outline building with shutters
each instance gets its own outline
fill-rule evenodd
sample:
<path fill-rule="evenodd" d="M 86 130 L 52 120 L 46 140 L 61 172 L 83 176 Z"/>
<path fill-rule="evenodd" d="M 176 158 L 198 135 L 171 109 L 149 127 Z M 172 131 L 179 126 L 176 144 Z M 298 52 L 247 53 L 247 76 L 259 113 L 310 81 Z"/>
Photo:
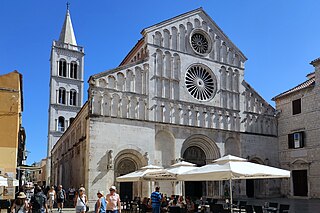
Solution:
<path fill-rule="evenodd" d="M 307 75 L 307 80 L 297 86 L 274 97 L 273 99 L 276 103 L 278 126 L 279 159 L 281 167 L 291 171 L 292 176 L 290 179 L 283 181 L 282 187 L 282 191 L 286 192 L 288 196 L 299 197 L 316 198 L 320 198 L 320 174 L 319 170 L 320 162 L 320 157 L 318 153 L 320 152 L 319 140 L 320 136 L 319 129 L 320 122 L 319 121 L 320 110 L 319 105 L 320 98 L 319 94 L 320 82 L 320 59 L 316 59 L 310 63 L 314 66 L 315 71 Z"/>

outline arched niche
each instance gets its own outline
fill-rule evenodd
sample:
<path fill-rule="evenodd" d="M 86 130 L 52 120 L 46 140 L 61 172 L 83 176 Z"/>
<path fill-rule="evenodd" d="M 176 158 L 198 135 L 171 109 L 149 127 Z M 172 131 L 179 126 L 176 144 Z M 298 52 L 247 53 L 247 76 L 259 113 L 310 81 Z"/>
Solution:
<path fill-rule="evenodd" d="M 118 74 L 117 72 L 117 90 L 121 91 L 125 91 L 124 90 L 125 79 L 124 74 L 119 72 Z"/>
<path fill-rule="evenodd" d="M 171 48 L 174 50 L 178 50 L 177 43 L 178 39 L 177 35 L 178 37 L 178 31 L 176 27 L 172 27 L 171 29 L 172 33 L 171 42 Z"/>
<path fill-rule="evenodd" d="M 155 160 L 156 158 L 159 162 L 159 164 L 165 167 L 169 167 L 173 162 L 175 158 L 175 139 L 173 135 L 169 132 L 161 130 L 161 131 L 158 132 L 155 137 Z"/>
<path fill-rule="evenodd" d="M 98 86 L 104 88 L 107 86 L 107 83 L 105 79 L 104 78 L 100 78 L 98 81 Z"/>
<path fill-rule="evenodd" d="M 115 81 L 116 81 L 114 77 L 115 76 L 108 76 L 108 88 L 111 89 L 115 89 Z"/>
<path fill-rule="evenodd" d="M 225 142 L 225 155 L 231 154 L 230 155 L 240 156 L 240 145 L 238 141 L 236 141 L 236 139 L 232 137 L 228 138 Z"/>
<path fill-rule="evenodd" d="M 163 42 L 163 44 L 164 48 L 168 48 L 169 50 L 170 46 L 170 34 L 169 30 L 165 29 L 163 32 L 164 37 Z"/>
<path fill-rule="evenodd" d="M 161 46 L 162 40 L 162 34 L 158 31 L 156 31 L 154 37 L 154 45 Z"/>
<path fill-rule="evenodd" d="M 132 70 L 127 70 L 126 73 L 126 78 L 125 83 L 126 91 L 128 92 L 132 92 L 133 90 L 133 81 L 134 83 L 133 78 L 133 74 Z"/>
<path fill-rule="evenodd" d="M 111 112 L 111 116 L 118 117 L 119 112 L 120 96 L 117 94 L 113 94 L 112 97 L 112 101 Z"/>

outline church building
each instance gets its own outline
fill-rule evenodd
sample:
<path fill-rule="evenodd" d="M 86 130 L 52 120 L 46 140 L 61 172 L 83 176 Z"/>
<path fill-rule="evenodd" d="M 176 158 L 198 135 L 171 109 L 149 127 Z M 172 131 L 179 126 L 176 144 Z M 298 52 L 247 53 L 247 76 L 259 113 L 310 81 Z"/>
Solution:
<path fill-rule="evenodd" d="M 56 143 L 52 142 L 51 183 L 62 184 L 67 188 L 71 186 L 78 187 L 81 183 L 86 187 L 90 201 L 95 201 L 97 190 L 106 190 L 112 185 L 116 185 L 121 197 L 148 196 L 148 183 L 116 183 L 116 177 L 129 173 L 149 164 L 167 167 L 183 159 L 201 166 L 227 154 L 231 154 L 245 158 L 252 162 L 278 167 L 277 123 L 274 108 L 265 101 L 245 80 L 245 67 L 246 57 L 201 7 L 143 29 L 141 38 L 126 56 L 118 67 L 92 75 L 89 79 L 88 99 L 82 107 L 83 50 L 75 43 L 61 39 L 53 45 L 51 79 L 50 130 L 53 140 L 60 137 Z M 235 182 L 234 195 L 240 197 L 281 196 L 280 185 L 281 180 L 241 180 Z M 224 193 L 224 181 L 185 182 L 186 195 L 214 197 L 222 197 Z M 173 190 L 171 184 L 159 181 L 162 193 L 170 195 L 179 192 Z M 71 90 L 76 90 L 77 98 L 75 104 L 71 104 Z M 74 79 L 71 74 L 73 63 L 77 65 L 77 75 Z M 57 115 L 64 117 L 63 123 Z M 59 130 L 68 127 L 64 132 Z M 66 65 L 66 73 L 62 72 Z"/>
<path fill-rule="evenodd" d="M 50 93 L 49 104 L 48 137 L 46 171 L 46 183 L 50 185 L 51 163 L 51 150 L 63 133 L 73 121 L 83 104 L 83 96 L 84 84 L 83 80 L 84 76 L 84 48 L 77 45 L 70 15 L 69 8 L 67 10 L 63 26 L 58 41 L 53 41 L 51 50 L 50 65 Z"/>

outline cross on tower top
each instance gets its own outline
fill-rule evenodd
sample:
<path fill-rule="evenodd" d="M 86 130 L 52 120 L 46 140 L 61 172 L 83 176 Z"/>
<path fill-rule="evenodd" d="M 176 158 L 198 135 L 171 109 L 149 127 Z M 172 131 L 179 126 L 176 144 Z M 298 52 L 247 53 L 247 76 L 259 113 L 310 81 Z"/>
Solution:
<path fill-rule="evenodd" d="M 67 7 L 67 10 L 69 10 L 70 3 L 68 2 L 66 3 Z"/>

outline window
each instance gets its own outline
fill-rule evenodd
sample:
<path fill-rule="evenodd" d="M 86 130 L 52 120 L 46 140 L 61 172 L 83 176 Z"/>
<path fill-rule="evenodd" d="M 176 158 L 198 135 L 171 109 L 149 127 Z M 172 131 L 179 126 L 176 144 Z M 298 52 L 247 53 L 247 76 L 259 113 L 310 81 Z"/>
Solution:
<path fill-rule="evenodd" d="M 71 90 L 70 93 L 70 100 L 69 104 L 72 106 L 76 106 L 77 104 L 76 105 L 77 96 L 77 92 L 75 90 Z"/>
<path fill-rule="evenodd" d="M 75 62 L 71 62 L 70 67 L 70 78 L 77 79 L 77 63 Z"/>
<path fill-rule="evenodd" d="M 72 116 L 69 120 L 70 126 L 74 120 L 74 118 Z"/>
<path fill-rule="evenodd" d="M 65 128 L 65 118 L 61 116 L 58 118 L 58 131 L 63 132 L 64 132 Z"/>
<path fill-rule="evenodd" d="M 303 148 L 304 146 L 304 132 L 294 132 L 296 133 L 289 134 L 288 137 L 288 148 L 290 149 Z"/>
<path fill-rule="evenodd" d="M 216 92 L 217 86 L 216 88 L 217 83 L 216 78 L 210 69 L 206 67 L 199 65 L 193 65 L 187 70 L 185 78 L 185 84 L 188 91 L 191 96 L 200 101 L 207 101 L 211 100 L 214 96 Z"/>
<path fill-rule="evenodd" d="M 298 114 L 302 113 L 301 112 L 301 99 L 297 99 L 297 100 L 292 101 L 292 109 L 293 115 Z"/>
<path fill-rule="evenodd" d="M 59 62 L 59 76 L 66 77 L 67 75 L 66 76 L 67 71 L 66 73 L 67 69 L 67 64 L 65 60 L 61 59 Z"/>
<path fill-rule="evenodd" d="M 59 104 L 66 104 L 66 90 L 63 88 L 59 88 L 58 101 Z"/>

